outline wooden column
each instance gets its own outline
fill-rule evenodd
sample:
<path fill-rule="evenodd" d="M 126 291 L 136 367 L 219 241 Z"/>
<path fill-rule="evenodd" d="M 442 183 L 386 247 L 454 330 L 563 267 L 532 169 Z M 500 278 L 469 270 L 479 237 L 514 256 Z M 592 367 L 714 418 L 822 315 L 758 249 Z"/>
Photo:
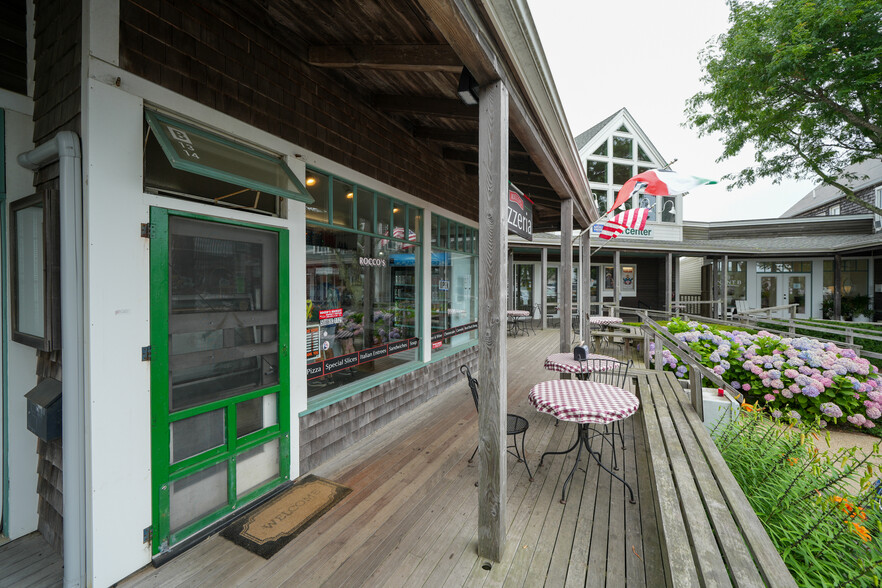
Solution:
<path fill-rule="evenodd" d="M 503 83 L 498 81 L 480 88 L 479 107 L 479 265 L 480 270 L 479 343 L 479 454 L 480 458 L 478 528 L 478 555 L 498 562 L 502 557 L 506 532 L 506 481 L 507 383 L 506 360 L 507 347 L 506 328 L 506 282 L 508 174 L 509 96 Z"/>
<path fill-rule="evenodd" d="M 724 255 L 722 259 L 721 293 L 720 291 L 722 302 L 720 306 L 721 316 L 718 318 L 727 319 L 728 297 L 728 255 Z"/>
<path fill-rule="evenodd" d="M 585 229 L 580 236 L 580 270 L 581 298 L 582 302 L 580 312 L 580 337 L 590 347 L 590 324 L 588 317 L 591 312 L 590 283 L 591 266 L 590 243 L 590 229 Z"/>
<path fill-rule="evenodd" d="M 674 297 L 676 304 L 677 311 L 678 313 L 682 312 L 682 308 L 680 306 L 680 255 L 674 257 L 674 274 L 676 278 L 674 282 Z"/>
<path fill-rule="evenodd" d="M 561 259 L 558 280 L 558 299 L 560 310 L 560 352 L 566 352 L 571 350 L 572 338 L 572 282 L 573 260 L 572 242 L 573 238 L 573 203 L 571 199 L 561 201 Z"/>
<path fill-rule="evenodd" d="M 513 251 L 508 251 L 507 267 L 508 285 L 507 308 L 510 309 L 517 309 L 517 297 L 518 293 L 517 284 L 517 277 L 515 273 L 514 260 L 514 255 Z"/>
<path fill-rule="evenodd" d="M 666 253 L 665 274 L 665 310 L 668 314 L 669 319 L 672 307 L 671 303 L 673 298 L 672 285 L 673 262 L 672 253 Z"/>
<path fill-rule="evenodd" d="M 712 258 L 711 273 L 710 300 L 715 301 L 718 299 L 718 258 Z M 716 318 L 716 309 L 717 307 L 716 303 L 711 303 L 708 312 L 708 316 L 712 318 Z"/>
<path fill-rule="evenodd" d="M 841 255 L 834 255 L 833 270 L 834 293 L 833 298 L 834 307 L 833 310 L 833 320 L 841 321 L 841 289 L 842 285 L 841 270 Z"/>
<path fill-rule="evenodd" d="M 615 249 L 614 254 L 614 300 L 616 316 L 619 316 L 619 308 L 621 301 L 620 299 L 621 295 L 621 268 L 620 251 Z"/>
<path fill-rule="evenodd" d="M 540 286 L 541 290 L 540 294 L 541 324 L 541 329 L 544 330 L 547 328 L 547 289 L 548 251 L 546 247 L 541 248 L 541 260 L 540 269 L 541 273 L 540 282 Z"/>

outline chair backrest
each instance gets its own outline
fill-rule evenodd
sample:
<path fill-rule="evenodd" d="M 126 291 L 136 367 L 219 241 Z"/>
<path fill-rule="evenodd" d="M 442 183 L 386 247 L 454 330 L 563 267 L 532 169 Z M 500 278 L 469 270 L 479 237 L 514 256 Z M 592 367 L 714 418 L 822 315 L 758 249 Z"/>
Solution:
<path fill-rule="evenodd" d="M 633 359 L 626 362 L 610 359 L 589 359 L 585 361 L 589 370 L 589 380 L 612 385 L 621 388 L 625 388 L 628 382 L 628 372 L 633 363 Z"/>
<path fill-rule="evenodd" d="M 739 300 L 735 300 L 736 313 L 740 314 L 744 312 L 749 309 L 747 299 L 741 299 Z"/>
<path fill-rule="evenodd" d="M 537 304 L 534 304 L 532 318 L 535 319 L 541 319 L 542 317 L 542 313 L 541 306 L 539 303 L 535 303 Z"/>
<path fill-rule="evenodd" d="M 476 410 L 477 412 L 479 403 L 478 396 L 478 384 L 477 379 L 473 378 L 467 365 L 463 364 L 460 368 L 461 373 L 462 373 L 466 376 L 468 383 L 474 402 Z"/>

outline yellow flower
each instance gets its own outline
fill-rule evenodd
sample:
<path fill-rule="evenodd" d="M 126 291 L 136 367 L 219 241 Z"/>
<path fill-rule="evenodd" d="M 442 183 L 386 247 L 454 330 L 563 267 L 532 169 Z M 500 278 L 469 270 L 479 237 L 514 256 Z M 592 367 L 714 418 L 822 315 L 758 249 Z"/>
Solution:
<path fill-rule="evenodd" d="M 741 408 L 747 412 L 753 412 L 755 408 L 751 405 L 745 402 L 741 404 Z"/>

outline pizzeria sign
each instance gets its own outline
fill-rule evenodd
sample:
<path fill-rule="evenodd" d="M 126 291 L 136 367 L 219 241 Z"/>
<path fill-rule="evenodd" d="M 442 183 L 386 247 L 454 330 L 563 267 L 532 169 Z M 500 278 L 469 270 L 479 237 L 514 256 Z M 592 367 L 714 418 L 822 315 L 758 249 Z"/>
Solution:
<path fill-rule="evenodd" d="M 509 187 L 508 210 L 508 224 L 509 232 L 517 235 L 529 241 L 532 241 L 533 227 L 533 205 L 532 201 L 513 185 Z"/>

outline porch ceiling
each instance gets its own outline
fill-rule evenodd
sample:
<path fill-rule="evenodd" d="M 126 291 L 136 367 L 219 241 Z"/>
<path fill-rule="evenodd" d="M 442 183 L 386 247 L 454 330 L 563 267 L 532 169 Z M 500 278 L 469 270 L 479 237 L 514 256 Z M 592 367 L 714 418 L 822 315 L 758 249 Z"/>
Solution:
<path fill-rule="evenodd" d="M 230 10 L 265 28 L 268 34 L 280 35 L 295 53 L 311 65 L 326 71 L 353 92 L 354 97 L 371 105 L 422 141 L 434 144 L 440 157 L 460 165 L 469 176 L 477 176 L 478 150 L 478 107 L 463 105 L 456 94 L 460 73 L 466 65 L 480 84 L 502 78 L 511 92 L 510 180 L 534 201 L 534 231 L 560 230 L 560 200 L 576 196 L 575 214 L 579 224 L 585 226 L 592 213 L 596 215 L 586 181 L 574 177 L 573 164 L 582 172 L 566 121 L 557 120 L 557 127 L 566 128 L 566 138 L 573 146 L 572 153 L 561 152 L 560 138 L 541 131 L 549 126 L 547 108 L 524 96 L 517 75 L 505 80 L 505 73 L 517 70 L 516 64 L 498 63 L 507 60 L 533 62 L 536 56 L 525 49 L 502 51 L 495 44 L 505 36 L 492 21 L 498 4 L 510 9 L 509 3 L 492 0 L 470 3 L 461 11 L 448 0 L 366 0 L 357 3 L 322 0 L 267 0 L 251 3 L 227 1 Z"/>

